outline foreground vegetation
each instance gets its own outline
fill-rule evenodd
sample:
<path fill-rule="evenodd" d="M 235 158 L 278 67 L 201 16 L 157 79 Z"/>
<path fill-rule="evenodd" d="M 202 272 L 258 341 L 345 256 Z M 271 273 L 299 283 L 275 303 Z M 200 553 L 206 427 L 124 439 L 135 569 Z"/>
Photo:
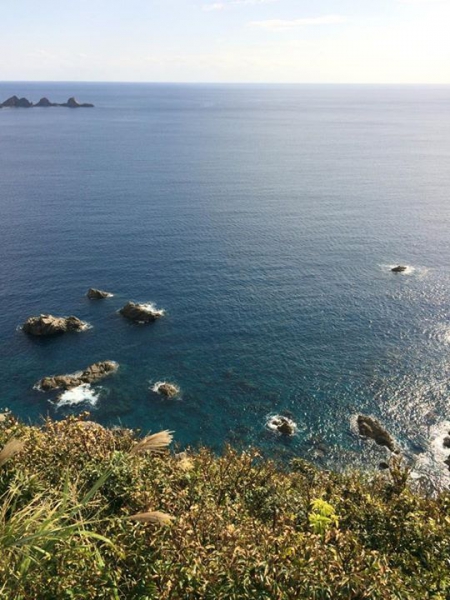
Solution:
<path fill-rule="evenodd" d="M 340 474 L 322 471 L 301 460 L 294 460 L 287 470 L 261 457 L 257 451 L 238 453 L 229 447 L 219 458 L 206 449 L 177 455 L 168 449 L 171 437 L 168 431 L 140 440 L 128 429 L 107 430 L 87 420 L 87 415 L 58 422 L 46 421 L 42 427 L 25 426 L 9 415 L 0 417 L 0 598 L 17 599 L 221 599 L 443 599 L 450 598 L 450 494 L 446 492 L 435 498 L 426 498 L 412 492 L 408 486 L 408 472 L 395 462 L 385 474 Z"/>

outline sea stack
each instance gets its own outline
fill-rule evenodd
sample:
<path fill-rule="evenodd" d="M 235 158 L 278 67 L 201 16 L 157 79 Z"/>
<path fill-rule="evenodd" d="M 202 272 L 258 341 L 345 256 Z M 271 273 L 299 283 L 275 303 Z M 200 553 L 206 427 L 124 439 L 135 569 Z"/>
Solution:
<path fill-rule="evenodd" d="M 56 317 L 52 315 L 42 314 L 39 316 L 31 317 L 26 320 L 22 327 L 22 329 L 25 333 L 36 336 L 47 336 L 65 333 L 71 331 L 82 331 L 90 327 L 87 323 L 74 316 L 64 317 Z"/>
<path fill-rule="evenodd" d="M 77 101 L 74 97 L 72 97 L 68 99 L 68 100 L 65 104 L 61 104 L 61 106 L 66 106 L 70 108 L 90 108 L 94 107 L 94 105 L 89 103 L 84 103 L 82 104 Z"/>
<path fill-rule="evenodd" d="M 26 98 L 22 97 L 23 98 L 18 98 L 18 97 L 14 95 L 2 103 L 3 108 L 4 107 L 19 108 L 28 108 L 34 105 Z"/>
<path fill-rule="evenodd" d="M 37 104 L 34 105 L 37 107 L 51 107 L 56 106 L 56 104 L 49 101 L 48 98 L 44 97 L 42 98 L 41 98 Z"/>

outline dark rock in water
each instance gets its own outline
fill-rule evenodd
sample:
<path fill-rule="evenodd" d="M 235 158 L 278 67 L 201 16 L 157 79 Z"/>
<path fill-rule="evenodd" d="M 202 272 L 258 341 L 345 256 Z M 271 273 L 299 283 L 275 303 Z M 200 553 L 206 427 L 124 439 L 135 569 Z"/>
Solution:
<path fill-rule="evenodd" d="M 396 452 L 396 449 L 394 441 L 390 434 L 384 429 L 376 419 L 368 416 L 359 415 L 357 418 L 357 424 L 360 435 L 374 440 L 379 445 L 387 447 L 392 452 Z"/>
<path fill-rule="evenodd" d="M 58 105 L 54 103 L 51 103 L 46 97 L 42 97 L 37 104 L 34 105 L 37 107 L 53 107 Z"/>
<path fill-rule="evenodd" d="M 444 465 L 445 463 L 448 467 L 450 471 L 450 454 L 449 456 L 445 461 L 444 459 Z"/>
<path fill-rule="evenodd" d="M 33 105 L 28 99 L 24 98 L 20 98 L 16 106 L 20 108 L 28 108 L 33 106 Z"/>
<path fill-rule="evenodd" d="M 2 107 L 16 107 L 18 102 L 19 102 L 19 98 L 18 97 L 14 95 L 6 100 L 2 103 Z"/>
<path fill-rule="evenodd" d="M 94 105 L 89 103 L 84 103 L 82 104 L 77 101 L 74 97 L 70 97 L 66 103 L 59 105 L 62 106 L 69 107 L 69 108 L 90 107 L 94 107 Z"/>
<path fill-rule="evenodd" d="M 175 397 L 179 392 L 179 388 L 175 385 L 168 382 L 164 382 L 159 384 L 153 390 L 166 397 L 171 398 Z"/>
<path fill-rule="evenodd" d="M 57 317 L 50 315 L 41 315 L 37 317 L 31 317 L 23 324 L 22 328 L 25 333 L 37 336 L 45 336 L 58 334 L 73 331 L 81 331 L 88 328 L 88 324 L 74 316 L 64 317 Z"/>
<path fill-rule="evenodd" d="M 109 297 L 113 296 L 112 295 L 111 293 L 93 288 L 90 288 L 87 293 L 87 297 L 90 299 L 103 299 Z"/>
<path fill-rule="evenodd" d="M 385 470 L 389 469 L 389 464 L 387 462 L 383 461 L 381 461 L 378 466 L 380 470 Z"/>
<path fill-rule="evenodd" d="M 6 107 L 21 108 L 28 108 L 34 105 L 27 99 L 23 97 L 19 99 L 18 97 L 14 95 L 3 102 L 2 106 Z"/>
<path fill-rule="evenodd" d="M 293 436 L 296 431 L 296 425 L 294 421 L 285 416 L 277 415 L 270 418 L 267 423 L 267 427 L 273 431 L 275 431 L 285 436 Z"/>
<path fill-rule="evenodd" d="M 152 305 L 148 304 L 140 304 L 132 302 L 128 302 L 119 312 L 125 317 L 131 320 L 136 322 L 147 323 L 152 322 L 164 315 L 164 311 L 156 309 Z"/>
<path fill-rule="evenodd" d="M 443 446 L 446 448 L 450 448 L 450 436 L 446 436 L 443 441 Z"/>
<path fill-rule="evenodd" d="M 50 102 L 46 97 L 41 98 L 37 104 L 35 105 L 26 98 L 19 98 L 14 95 L 3 102 L 0 107 L 23 108 L 27 108 L 35 106 L 38 107 L 54 107 L 59 106 L 72 108 L 87 107 L 94 107 L 94 105 L 89 103 L 80 103 L 73 97 L 69 98 L 67 102 L 62 104 L 54 103 Z"/>
<path fill-rule="evenodd" d="M 284 435 L 291 435 L 294 433 L 294 429 L 287 419 L 282 419 L 280 424 L 278 426 L 278 431 Z"/>
<path fill-rule="evenodd" d="M 56 389 L 64 389 L 66 390 L 84 384 L 92 383 L 100 379 L 117 371 L 119 365 L 113 361 L 104 361 L 95 363 L 83 371 L 71 374 L 45 377 L 38 382 L 35 386 L 37 388 L 46 391 Z"/>
<path fill-rule="evenodd" d="M 407 267 L 405 266 L 400 265 L 395 267 L 394 267 L 390 270 L 393 272 L 398 273 L 403 272 L 407 270 Z"/>

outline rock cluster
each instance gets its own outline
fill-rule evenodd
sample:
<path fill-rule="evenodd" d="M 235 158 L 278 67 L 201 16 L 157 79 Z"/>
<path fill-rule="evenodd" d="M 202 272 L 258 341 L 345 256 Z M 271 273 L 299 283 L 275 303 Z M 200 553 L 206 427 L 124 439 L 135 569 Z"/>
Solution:
<path fill-rule="evenodd" d="M 95 363 L 83 371 L 71 374 L 45 377 L 38 382 L 35 387 L 43 391 L 47 391 L 57 389 L 62 389 L 66 390 L 80 385 L 93 383 L 104 377 L 117 371 L 119 364 L 113 361 L 104 361 Z"/>
<path fill-rule="evenodd" d="M 143 323 L 147 323 L 152 322 L 163 316 L 164 311 L 156 309 L 152 305 L 146 304 L 141 304 L 135 303 L 130 301 L 119 311 L 123 316 L 133 321 Z"/>
<path fill-rule="evenodd" d="M 28 334 L 38 336 L 46 336 L 64 333 L 71 331 L 82 331 L 90 327 L 87 323 L 74 316 L 64 317 L 56 317 L 52 315 L 42 315 L 28 318 L 22 326 L 23 331 Z"/>
<path fill-rule="evenodd" d="M 56 375 L 44 377 L 35 384 L 34 388 L 43 391 L 49 391 L 59 389 L 66 391 L 81 387 L 89 388 L 89 385 L 110 374 L 114 373 L 118 368 L 118 364 L 113 361 L 102 361 L 91 365 L 82 371 L 61 375 Z M 51 336 L 72 331 L 83 331 L 91 326 L 75 316 L 60 317 L 49 314 L 40 314 L 42 315 L 29 317 L 21 327 L 24 333 L 36 336 Z M 135 303 L 130 301 L 119 310 L 120 314 L 134 322 L 145 323 L 153 322 L 164 315 L 164 310 L 158 309 L 151 303 Z M 157 393 L 167 398 L 173 398 L 180 394 L 180 389 L 175 384 L 164 381 L 156 384 L 153 389 Z M 89 288 L 86 295 L 90 299 L 94 300 L 107 298 L 113 296 L 112 293 L 95 288 Z M 41 105 L 47 105 L 48 99 L 41 99 Z M 66 404 L 76 403 L 71 398 L 70 402 L 64 399 Z"/>
<path fill-rule="evenodd" d="M 66 103 L 53 103 L 49 101 L 46 97 L 41 98 L 38 103 L 34 104 L 25 97 L 20 98 L 14 95 L 6 100 L 2 103 L 0 103 L 0 107 L 19 108 L 42 107 L 56 107 L 83 108 L 87 108 L 94 107 L 94 105 L 89 103 L 80 103 L 73 97 L 69 98 Z"/>
<path fill-rule="evenodd" d="M 357 418 L 357 423 L 359 434 L 364 437 L 372 439 L 379 445 L 387 447 L 392 452 L 397 452 L 397 450 L 393 439 L 389 433 L 385 430 L 377 420 L 369 416 L 359 415 Z"/>

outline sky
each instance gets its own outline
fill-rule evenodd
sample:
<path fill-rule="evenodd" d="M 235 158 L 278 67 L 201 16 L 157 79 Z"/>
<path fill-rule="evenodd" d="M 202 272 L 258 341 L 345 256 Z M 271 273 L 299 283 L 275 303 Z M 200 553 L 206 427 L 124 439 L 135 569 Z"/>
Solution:
<path fill-rule="evenodd" d="M 0 0 L 0 80 L 182 82 L 374 83 L 413 83 L 450 84 L 450 0 Z"/>

